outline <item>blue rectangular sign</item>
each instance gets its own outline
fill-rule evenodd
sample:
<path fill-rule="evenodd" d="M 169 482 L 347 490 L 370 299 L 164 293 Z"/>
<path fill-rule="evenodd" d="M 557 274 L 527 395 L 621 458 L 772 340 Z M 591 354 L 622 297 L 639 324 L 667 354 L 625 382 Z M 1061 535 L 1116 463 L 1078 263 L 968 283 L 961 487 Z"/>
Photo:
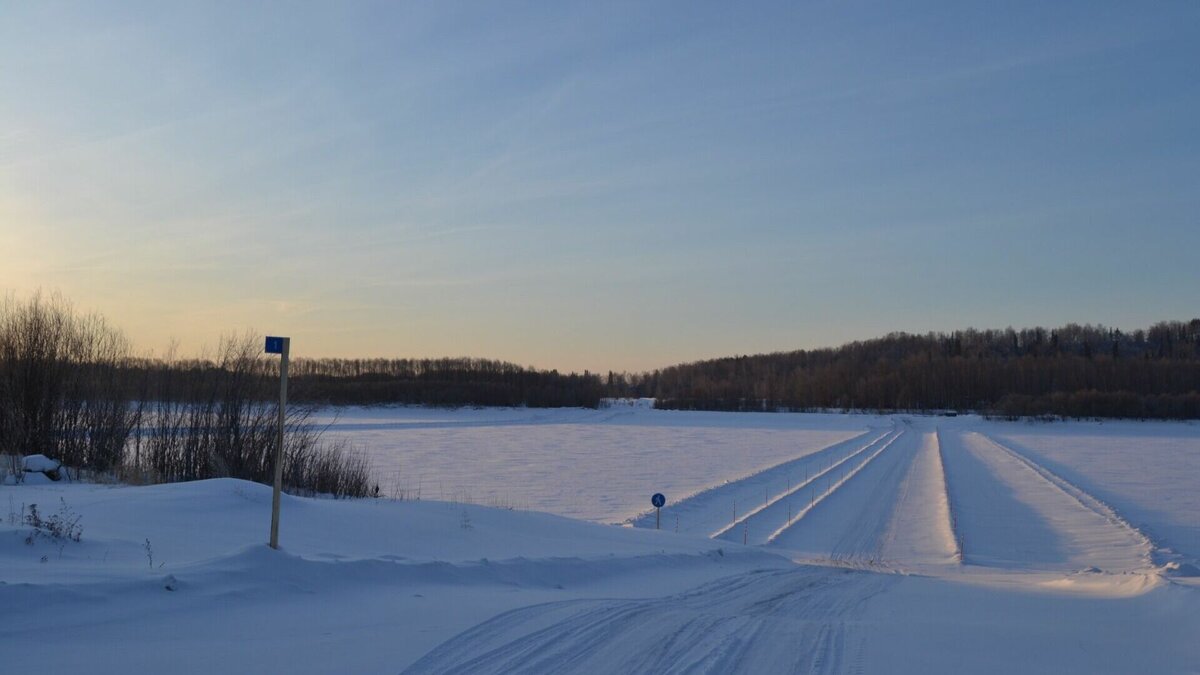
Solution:
<path fill-rule="evenodd" d="M 265 353 L 283 354 L 283 348 L 284 338 L 282 337 L 266 336 Z"/>

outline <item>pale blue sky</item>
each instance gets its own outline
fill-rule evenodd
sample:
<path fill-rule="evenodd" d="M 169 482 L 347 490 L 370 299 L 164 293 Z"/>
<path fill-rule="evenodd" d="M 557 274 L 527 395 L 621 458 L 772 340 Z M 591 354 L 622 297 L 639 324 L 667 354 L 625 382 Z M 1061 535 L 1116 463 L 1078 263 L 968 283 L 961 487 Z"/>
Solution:
<path fill-rule="evenodd" d="M 6 3 L 0 7 L 0 287 L 21 294 L 52 288 L 121 325 L 142 349 L 161 351 L 173 336 L 187 353 L 244 328 L 293 336 L 294 353 L 311 356 L 485 356 L 558 369 L 637 370 L 705 357 L 824 346 L 889 332 L 1096 322 L 1126 327 L 1200 315 L 1200 3 L 1042 2 L 535 3 Z"/>

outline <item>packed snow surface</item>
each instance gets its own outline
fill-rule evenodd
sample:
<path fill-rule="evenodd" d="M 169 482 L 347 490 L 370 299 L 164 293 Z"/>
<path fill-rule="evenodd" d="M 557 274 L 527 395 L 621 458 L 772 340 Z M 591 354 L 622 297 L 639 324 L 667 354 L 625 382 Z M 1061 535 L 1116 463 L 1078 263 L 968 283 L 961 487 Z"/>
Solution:
<path fill-rule="evenodd" d="M 419 473 L 421 500 L 335 500 L 284 496 L 280 551 L 267 548 L 270 488 L 232 479 L 144 487 L 34 483 L 0 488 L 9 512 L 0 528 L 0 656 L 1 672 L 594 673 L 664 672 L 975 673 L 1187 673 L 1200 671 L 1199 503 L 1200 426 L 1186 424 L 993 422 L 967 417 L 675 413 L 629 407 L 597 411 L 362 409 L 343 411 L 330 431 L 363 447 L 414 498 L 411 473 Z M 28 521 L 32 503 L 43 520 L 55 515 L 82 526 L 80 542 L 65 540 Z M 656 514 L 648 501 L 654 491 L 668 493 L 668 505 Z"/>

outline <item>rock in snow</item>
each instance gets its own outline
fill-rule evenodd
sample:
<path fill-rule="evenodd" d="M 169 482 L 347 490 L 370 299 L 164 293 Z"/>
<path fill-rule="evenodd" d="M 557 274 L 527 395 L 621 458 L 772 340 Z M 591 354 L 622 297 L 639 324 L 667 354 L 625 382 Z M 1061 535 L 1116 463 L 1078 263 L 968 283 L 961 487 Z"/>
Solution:
<path fill-rule="evenodd" d="M 52 480 L 56 481 L 60 479 L 59 471 L 61 467 L 61 462 L 49 458 L 42 454 L 24 456 L 23 463 L 24 471 L 28 473 L 42 473 Z"/>

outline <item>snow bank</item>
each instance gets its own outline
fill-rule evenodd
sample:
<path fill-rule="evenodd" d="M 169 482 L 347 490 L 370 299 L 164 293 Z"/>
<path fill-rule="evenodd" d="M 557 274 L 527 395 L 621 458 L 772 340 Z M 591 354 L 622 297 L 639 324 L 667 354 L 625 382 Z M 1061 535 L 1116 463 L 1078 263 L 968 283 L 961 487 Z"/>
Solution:
<path fill-rule="evenodd" d="M 58 470 L 61 466 L 61 462 L 49 458 L 42 454 L 27 455 L 23 459 L 23 467 L 26 472 L 53 472 Z"/>

